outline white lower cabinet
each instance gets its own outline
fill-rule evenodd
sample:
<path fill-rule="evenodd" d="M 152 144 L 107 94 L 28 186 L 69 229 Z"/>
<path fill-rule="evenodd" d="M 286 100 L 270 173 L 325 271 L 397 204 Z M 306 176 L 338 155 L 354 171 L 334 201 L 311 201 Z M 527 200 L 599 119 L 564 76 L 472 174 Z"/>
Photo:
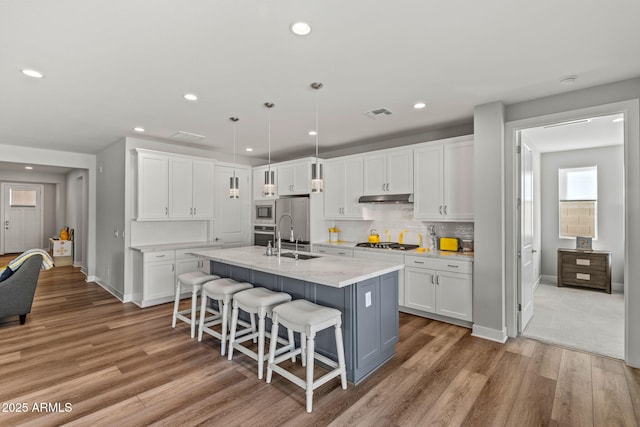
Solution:
<path fill-rule="evenodd" d="M 323 254 L 335 255 L 339 256 L 354 257 L 354 250 L 351 248 L 344 248 L 336 247 L 322 246 L 314 245 L 313 252 Z"/>
<path fill-rule="evenodd" d="M 209 274 L 209 263 L 206 259 L 193 257 L 190 252 L 213 249 L 213 246 L 196 248 L 147 252 L 133 252 L 133 302 L 142 307 L 150 306 L 173 301 L 175 296 L 175 287 L 178 274 L 199 270 Z M 191 293 L 188 289 L 181 297 L 190 297 Z"/>
<path fill-rule="evenodd" d="M 454 261 L 414 256 L 405 256 L 405 303 L 400 305 L 416 310 L 471 322 L 472 318 L 472 263 L 465 261 Z"/>

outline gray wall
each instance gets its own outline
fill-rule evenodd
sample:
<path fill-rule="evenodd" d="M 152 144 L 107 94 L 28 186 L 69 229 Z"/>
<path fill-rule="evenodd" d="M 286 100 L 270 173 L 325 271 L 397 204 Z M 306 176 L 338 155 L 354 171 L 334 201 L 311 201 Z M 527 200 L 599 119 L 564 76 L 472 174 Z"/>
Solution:
<path fill-rule="evenodd" d="M 96 168 L 97 174 L 96 191 L 97 195 L 96 208 L 96 277 L 99 282 L 120 298 L 125 295 L 124 278 L 124 257 L 125 247 L 122 235 L 125 225 L 125 181 L 126 177 L 125 158 L 125 142 L 123 140 L 111 145 L 96 155 Z M 115 230 L 119 231 L 117 238 L 114 234 Z"/>
<path fill-rule="evenodd" d="M 608 250 L 613 251 L 612 281 L 623 284 L 624 262 L 624 148 L 622 145 L 597 148 L 546 153 L 542 153 L 542 168 L 541 172 L 542 184 L 542 275 L 557 276 L 557 248 L 575 248 L 575 239 L 559 239 L 558 188 L 558 169 L 580 167 L 597 165 L 598 187 L 597 239 L 593 241 L 593 249 Z"/>

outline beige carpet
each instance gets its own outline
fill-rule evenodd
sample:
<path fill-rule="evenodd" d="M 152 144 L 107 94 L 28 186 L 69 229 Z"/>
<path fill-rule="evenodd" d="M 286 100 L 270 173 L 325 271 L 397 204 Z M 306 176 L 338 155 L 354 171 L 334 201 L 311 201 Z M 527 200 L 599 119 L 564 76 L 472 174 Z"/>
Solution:
<path fill-rule="evenodd" d="M 534 298 L 534 315 L 522 335 L 545 342 L 624 360 L 624 298 L 622 293 L 613 291 L 612 294 L 575 288 L 558 288 L 555 284 L 541 283 L 536 290 Z"/>

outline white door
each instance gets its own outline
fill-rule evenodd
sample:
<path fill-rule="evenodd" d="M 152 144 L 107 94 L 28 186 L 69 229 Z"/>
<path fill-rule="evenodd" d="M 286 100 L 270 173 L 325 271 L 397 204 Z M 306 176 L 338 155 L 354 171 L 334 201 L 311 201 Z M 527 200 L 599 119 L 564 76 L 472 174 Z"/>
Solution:
<path fill-rule="evenodd" d="M 214 224 L 214 240 L 216 245 L 231 246 L 249 244 L 249 221 L 251 191 L 249 182 L 249 175 L 247 169 L 235 169 L 236 176 L 239 178 L 239 199 L 233 199 L 229 198 L 229 190 L 230 178 L 233 172 L 233 168 L 228 166 L 216 166 L 215 173 L 214 198 L 215 196 L 214 209 L 216 213 Z"/>
<path fill-rule="evenodd" d="M 405 267 L 405 297 L 404 306 L 432 313 L 436 313 L 436 306 L 435 271 L 427 269 L 410 267 Z"/>
<path fill-rule="evenodd" d="M 4 218 L 3 222 L 4 234 L 4 253 L 18 253 L 35 248 L 41 248 L 43 229 L 42 216 L 43 212 L 42 199 L 43 186 L 31 184 L 3 184 L 4 210 Z"/>
<path fill-rule="evenodd" d="M 533 225 L 533 213 L 534 209 L 533 190 L 533 174 L 532 153 L 530 147 L 523 143 L 521 147 L 520 161 L 521 165 L 520 181 L 521 189 L 520 195 L 521 199 L 521 209 L 520 216 L 521 220 L 520 245 L 520 273 L 519 312 L 519 322 L 520 328 L 519 332 L 523 331 L 532 317 L 534 312 L 533 294 L 535 281 L 534 272 L 533 255 L 535 252 L 533 245 L 533 238 L 534 234 Z"/>

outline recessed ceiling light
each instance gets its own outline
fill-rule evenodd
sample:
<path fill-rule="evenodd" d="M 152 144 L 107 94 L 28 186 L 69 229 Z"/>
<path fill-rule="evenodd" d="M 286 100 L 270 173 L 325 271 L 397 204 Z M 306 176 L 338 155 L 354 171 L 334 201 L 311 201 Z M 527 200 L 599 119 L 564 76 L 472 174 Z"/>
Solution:
<path fill-rule="evenodd" d="M 253 152 L 253 148 L 249 147 L 248 147 L 244 150 L 247 152 Z"/>
<path fill-rule="evenodd" d="M 624 118 L 620 117 L 621 118 L 616 118 L 611 121 L 613 122 L 623 122 L 624 120 Z"/>
<path fill-rule="evenodd" d="M 560 84 L 563 85 L 567 86 L 572 85 L 576 82 L 577 78 L 576 76 L 569 76 L 560 80 Z"/>
<path fill-rule="evenodd" d="M 311 136 L 313 136 L 317 135 L 317 132 L 315 130 L 311 130 L 307 133 Z"/>
<path fill-rule="evenodd" d="M 141 127 L 136 127 L 135 126 L 134 131 L 139 132 L 145 132 L 145 129 Z"/>
<path fill-rule="evenodd" d="M 28 170 L 33 170 L 33 167 L 31 166 L 25 166 L 25 169 Z"/>
<path fill-rule="evenodd" d="M 291 23 L 290 29 L 294 34 L 302 36 L 307 35 L 311 32 L 311 28 L 309 24 L 305 22 L 296 22 L 292 24 Z"/>
<path fill-rule="evenodd" d="M 413 107 L 415 108 L 413 109 L 422 109 L 426 107 L 426 104 L 423 102 L 416 102 Z"/>
<path fill-rule="evenodd" d="M 28 69 L 24 69 L 20 71 L 25 75 L 33 78 L 37 78 L 40 79 L 44 77 L 44 74 L 36 70 Z"/>
<path fill-rule="evenodd" d="M 198 100 L 198 96 L 192 93 L 187 93 L 183 95 L 186 100 L 192 101 L 196 101 Z"/>

